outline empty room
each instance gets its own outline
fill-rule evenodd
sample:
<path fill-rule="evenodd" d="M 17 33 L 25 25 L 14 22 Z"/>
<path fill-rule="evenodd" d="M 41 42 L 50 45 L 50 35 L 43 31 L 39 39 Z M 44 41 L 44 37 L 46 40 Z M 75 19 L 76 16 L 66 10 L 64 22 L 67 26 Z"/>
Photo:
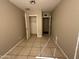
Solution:
<path fill-rule="evenodd" d="M 79 0 L 0 0 L 0 59 L 79 59 L 79 6 Z"/>

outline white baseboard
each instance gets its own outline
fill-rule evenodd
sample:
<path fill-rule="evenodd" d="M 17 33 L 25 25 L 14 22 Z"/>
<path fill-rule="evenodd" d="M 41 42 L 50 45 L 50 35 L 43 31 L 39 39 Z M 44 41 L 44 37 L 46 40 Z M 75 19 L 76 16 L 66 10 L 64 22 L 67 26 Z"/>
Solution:
<path fill-rule="evenodd" d="M 26 38 L 25 37 L 21 40 L 15 45 L 7 52 L 2 56 L 1 55 L 0 59 L 2 59 L 7 56 L 8 52 L 9 54 L 14 48 L 15 50 L 15 46 L 16 47 L 22 42 L 24 42 L 22 41 Z"/>
<path fill-rule="evenodd" d="M 65 52 L 63 50 L 59 45 L 57 42 L 55 43 L 58 48 L 59 48 L 61 52 L 66 58 L 67 59 L 69 59 Z"/>
<path fill-rule="evenodd" d="M 39 37 L 39 38 L 43 36 L 38 34 L 37 37 Z"/>

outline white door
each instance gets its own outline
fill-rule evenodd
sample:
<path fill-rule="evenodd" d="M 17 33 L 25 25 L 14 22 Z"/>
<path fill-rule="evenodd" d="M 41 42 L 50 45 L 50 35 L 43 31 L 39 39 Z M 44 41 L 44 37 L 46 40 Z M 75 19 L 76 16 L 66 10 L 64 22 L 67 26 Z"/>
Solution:
<path fill-rule="evenodd" d="M 29 18 L 30 22 L 31 34 L 37 34 L 37 27 L 36 16 L 30 16 Z"/>

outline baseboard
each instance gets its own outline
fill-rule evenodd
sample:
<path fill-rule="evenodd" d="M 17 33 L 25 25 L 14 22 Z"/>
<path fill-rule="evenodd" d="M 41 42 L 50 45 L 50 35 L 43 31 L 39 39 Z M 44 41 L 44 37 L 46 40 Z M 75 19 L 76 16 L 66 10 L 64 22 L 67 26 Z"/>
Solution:
<path fill-rule="evenodd" d="M 15 50 L 15 46 L 16 47 L 22 42 L 24 42 L 22 41 L 26 38 L 25 37 L 21 40 L 15 45 L 7 52 L 2 56 L 1 55 L 0 59 L 2 59 L 7 56 L 8 52 L 9 54 L 14 48 Z"/>
<path fill-rule="evenodd" d="M 37 37 L 39 37 L 39 38 L 43 36 L 38 34 Z"/>
<path fill-rule="evenodd" d="M 57 42 L 55 43 L 58 48 L 59 48 L 61 52 L 66 58 L 67 59 L 69 59 L 65 52 L 63 50 L 59 45 Z"/>

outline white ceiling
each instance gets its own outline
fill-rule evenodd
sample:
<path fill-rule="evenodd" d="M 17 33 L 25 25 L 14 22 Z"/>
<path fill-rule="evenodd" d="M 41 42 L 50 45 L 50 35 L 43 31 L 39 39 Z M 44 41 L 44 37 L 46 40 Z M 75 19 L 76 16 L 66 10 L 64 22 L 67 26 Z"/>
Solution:
<path fill-rule="evenodd" d="M 31 4 L 30 3 L 31 0 L 10 0 L 10 2 L 11 2 L 17 6 L 22 9 L 29 8 L 32 10 L 37 10 L 41 9 L 43 11 L 52 11 L 60 1 L 61 0 L 35 0 L 36 2 L 37 3 L 33 5 Z"/>

